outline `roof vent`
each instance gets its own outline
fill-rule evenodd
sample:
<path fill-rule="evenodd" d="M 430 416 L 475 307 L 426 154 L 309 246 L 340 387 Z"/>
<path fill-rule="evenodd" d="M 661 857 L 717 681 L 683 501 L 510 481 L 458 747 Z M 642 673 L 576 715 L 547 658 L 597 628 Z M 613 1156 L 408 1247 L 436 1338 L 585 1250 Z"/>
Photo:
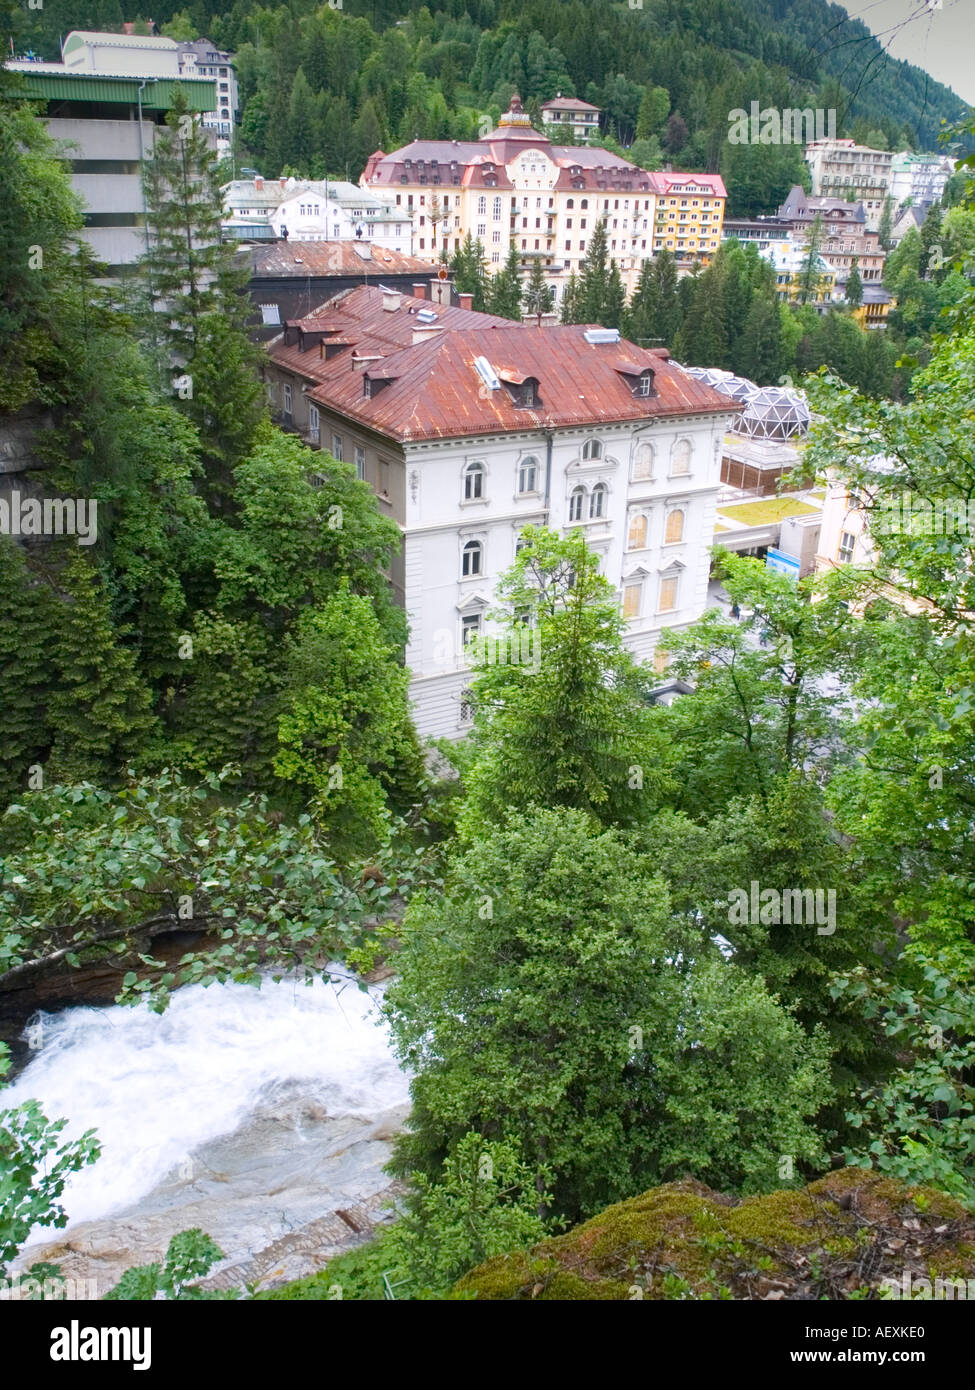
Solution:
<path fill-rule="evenodd" d="M 487 387 L 492 391 L 499 389 L 501 384 L 492 366 L 484 356 L 479 356 L 474 359 L 473 366 Z"/>
<path fill-rule="evenodd" d="M 438 317 L 435 311 L 427 309 L 418 310 L 416 317 L 422 322 L 427 323 L 433 323 L 437 322 Z"/>
<path fill-rule="evenodd" d="M 611 344 L 618 343 L 620 339 L 620 333 L 619 329 L 613 329 L 598 328 L 594 329 L 589 329 L 584 332 L 584 337 L 587 342 L 591 344 Z"/>

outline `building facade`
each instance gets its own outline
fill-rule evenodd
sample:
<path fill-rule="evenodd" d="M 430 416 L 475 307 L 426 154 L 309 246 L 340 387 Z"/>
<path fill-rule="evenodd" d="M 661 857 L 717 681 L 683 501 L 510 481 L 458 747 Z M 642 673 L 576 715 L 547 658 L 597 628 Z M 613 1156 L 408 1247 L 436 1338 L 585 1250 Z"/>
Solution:
<path fill-rule="evenodd" d="M 902 152 L 894 155 L 891 168 L 891 182 L 890 191 L 898 206 L 909 200 L 915 205 L 926 208 L 941 200 L 946 185 L 954 171 L 954 162 L 948 156 Z"/>
<path fill-rule="evenodd" d="M 109 276 L 121 275 L 146 251 L 146 221 L 141 172 L 143 160 L 151 157 L 156 135 L 173 104 L 177 84 L 188 102 L 189 110 L 202 116 L 216 109 L 215 79 L 207 77 L 177 77 L 172 56 L 176 46 L 169 40 L 74 32 L 65 40 L 62 64 L 14 61 L 5 64 L 20 79 L 10 94 L 37 104 L 50 136 L 63 143 L 72 169 L 72 185 L 84 203 L 84 235 L 98 260 L 106 265 Z"/>
<path fill-rule="evenodd" d="M 707 264 L 719 248 L 727 194 L 721 177 L 717 175 L 658 172 L 650 174 L 651 187 L 657 198 L 653 223 L 653 255 L 665 249 L 673 253 L 680 266 L 688 270 L 694 263 Z"/>
<path fill-rule="evenodd" d="M 494 274 L 502 268 L 512 245 L 520 254 L 524 272 L 538 259 L 559 304 L 570 276 L 578 273 L 598 217 L 605 223 L 609 256 L 617 260 L 626 289 L 634 288 L 642 263 L 654 254 L 658 175 L 648 173 L 612 153 L 592 146 L 554 146 L 548 136 L 533 129 L 516 96 L 497 128 L 475 142 L 419 141 L 387 155 L 379 151 L 369 158 L 361 182 L 413 217 L 413 255 L 435 259 L 442 252 L 455 253 L 468 233 L 484 245 L 487 269 Z M 666 181 L 696 180 L 693 192 L 671 191 L 659 237 L 662 248 L 670 239 L 689 269 L 695 259 L 706 263 L 718 246 L 725 199 L 724 187 L 716 176 L 668 175 Z"/>
<path fill-rule="evenodd" d="M 652 661 L 662 631 L 694 621 L 705 607 L 724 432 L 741 407 L 683 372 L 664 352 L 640 349 L 612 331 L 565 326 L 541 329 L 370 286 L 339 296 L 305 319 L 287 324 L 282 338 L 270 344 L 266 372 L 273 409 L 284 425 L 354 466 L 403 533 L 403 549 L 390 580 L 409 617 L 411 633 L 406 655 L 418 728 L 423 735 L 460 737 L 471 719 L 465 646 L 475 634 L 490 632 L 497 579 L 511 565 L 525 525 L 545 525 L 563 533 L 581 528 L 620 598 L 628 646 L 639 659 Z"/>
<path fill-rule="evenodd" d="M 239 120 L 239 98 L 233 55 L 216 49 L 208 38 L 177 43 L 177 61 L 179 74 L 186 77 L 199 76 L 212 78 L 216 84 L 217 104 L 214 110 L 203 115 L 203 126 L 215 132 L 217 139 L 217 149 L 222 155 L 231 148 L 234 125 Z"/>
<path fill-rule="evenodd" d="M 279 179 L 268 180 L 258 176 L 249 180 L 234 180 L 221 190 L 224 206 L 223 233 L 230 239 L 259 241 L 277 239 L 300 241 L 318 241 L 352 239 L 378 244 L 406 255 L 410 254 L 412 226 L 409 217 L 366 189 L 346 181 Z"/>
<path fill-rule="evenodd" d="M 555 140 L 561 131 L 570 130 L 575 138 L 586 140 L 599 133 L 599 124 L 600 108 L 579 99 L 563 97 L 560 93 L 554 98 L 541 104 L 543 122 L 550 128 L 549 133 Z"/>
<path fill-rule="evenodd" d="M 892 167 L 894 154 L 858 145 L 851 139 L 825 139 L 808 142 L 805 151 L 805 158 L 810 170 L 814 194 L 842 198 L 850 197 L 863 202 L 867 227 L 874 232 L 878 230 L 886 198 L 891 196 Z"/>

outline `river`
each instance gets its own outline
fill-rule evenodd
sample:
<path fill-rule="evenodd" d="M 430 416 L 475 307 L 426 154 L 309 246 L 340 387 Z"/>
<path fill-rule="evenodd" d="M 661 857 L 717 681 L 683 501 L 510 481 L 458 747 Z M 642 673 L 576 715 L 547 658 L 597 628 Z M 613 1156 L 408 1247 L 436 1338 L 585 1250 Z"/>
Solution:
<path fill-rule="evenodd" d="M 393 1055 L 376 1007 L 377 986 L 365 993 L 350 982 L 264 982 L 260 989 L 241 985 L 188 986 L 175 993 L 165 1014 L 129 1007 L 73 1008 L 32 1019 L 33 1059 L 1 1096 L 5 1107 L 34 1097 L 50 1119 L 66 1117 L 68 1137 L 94 1127 L 104 1150 L 96 1163 L 72 1177 L 64 1194 L 68 1227 L 36 1231 L 17 1263 L 54 1259 L 66 1275 L 103 1296 L 127 1267 L 162 1257 L 171 1234 L 193 1226 L 207 1231 L 226 1253 L 216 1283 L 225 1287 L 251 1278 L 265 1285 L 318 1270 L 334 1251 L 362 1239 L 372 1223 L 383 1219 L 391 1181 L 382 1170 L 408 1107 L 408 1081 Z"/>

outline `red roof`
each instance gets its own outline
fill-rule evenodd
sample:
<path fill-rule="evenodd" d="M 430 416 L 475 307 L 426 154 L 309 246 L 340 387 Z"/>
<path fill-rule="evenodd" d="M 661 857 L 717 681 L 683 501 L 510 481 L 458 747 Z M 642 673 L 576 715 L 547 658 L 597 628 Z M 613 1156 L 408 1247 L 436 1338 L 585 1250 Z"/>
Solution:
<path fill-rule="evenodd" d="M 670 363 L 666 356 L 622 340 L 614 343 L 588 343 L 585 325 L 537 328 L 459 309 L 445 309 L 405 295 L 396 311 L 383 310 L 381 290 L 364 286 L 345 294 L 339 314 L 335 298 L 316 322 L 343 338 L 356 338 L 356 346 L 326 361 L 317 343 L 302 352 L 279 338 L 268 346 L 274 363 L 318 383 L 308 398 L 401 442 L 555 427 L 579 426 L 694 414 L 731 414 L 741 407 Z M 410 310 L 434 309 L 444 329 L 413 345 L 413 330 L 426 327 Z M 532 377 L 538 382 L 536 406 L 528 408 L 515 404 L 516 384 Z M 505 385 L 489 390 L 473 364 L 483 356 Z M 654 395 L 633 395 L 633 379 L 648 368 L 654 372 Z M 391 384 L 366 397 L 365 383 L 392 380 Z M 357 367 L 352 359 L 378 353 L 383 359 Z M 353 333 L 351 324 L 358 314 L 360 329 Z M 313 328 L 314 315 L 302 325 Z"/>
<path fill-rule="evenodd" d="M 662 171 L 649 173 L 652 189 L 658 196 L 669 195 L 676 186 L 685 187 L 696 184 L 706 195 L 727 198 L 727 192 L 721 176 L 712 174 L 690 173 L 675 171 Z"/>

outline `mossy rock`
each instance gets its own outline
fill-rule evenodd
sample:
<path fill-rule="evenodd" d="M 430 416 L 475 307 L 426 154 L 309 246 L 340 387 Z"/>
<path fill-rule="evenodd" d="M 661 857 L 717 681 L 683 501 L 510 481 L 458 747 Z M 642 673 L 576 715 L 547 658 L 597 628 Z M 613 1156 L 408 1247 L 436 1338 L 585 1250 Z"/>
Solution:
<path fill-rule="evenodd" d="M 611 1207 L 562 1236 L 543 1241 L 530 1250 L 492 1258 L 465 1276 L 456 1286 L 456 1293 L 488 1300 L 765 1299 L 881 1299 L 892 1281 L 900 1287 L 906 1270 L 916 1279 L 949 1273 L 956 1278 L 975 1279 L 975 1216 L 942 1192 L 908 1185 L 865 1169 L 847 1167 L 806 1186 L 743 1199 L 721 1195 L 692 1180 L 668 1184 Z"/>

